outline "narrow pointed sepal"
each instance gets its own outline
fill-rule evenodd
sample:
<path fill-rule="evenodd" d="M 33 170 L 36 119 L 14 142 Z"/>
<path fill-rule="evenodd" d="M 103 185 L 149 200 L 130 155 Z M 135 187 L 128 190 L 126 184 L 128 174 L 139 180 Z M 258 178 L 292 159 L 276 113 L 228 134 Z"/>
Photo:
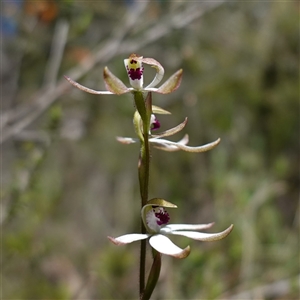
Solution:
<path fill-rule="evenodd" d="M 97 91 L 86 87 L 76 82 L 69 77 L 68 76 L 64 76 L 67 81 L 77 88 L 85 92 L 92 94 L 114 94 L 113 92 L 109 91 Z"/>
<path fill-rule="evenodd" d="M 123 94 L 130 92 L 131 90 L 117 77 L 106 67 L 105 67 L 103 71 L 103 74 L 105 83 L 107 90 L 114 94 L 120 95 Z"/>
<path fill-rule="evenodd" d="M 122 245 L 127 244 L 140 240 L 146 239 L 151 235 L 147 234 L 128 234 L 115 238 L 108 236 L 108 239 L 113 243 L 117 245 Z"/>
<path fill-rule="evenodd" d="M 176 235 L 184 236 L 195 240 L 202 241 L 215 241 L 220 240 L 228 236 L 233 229 L 234 225 L 232 224 L 225 230 L 221 232 L 217 233 L 211 233 L 213 234 L 208 233 L 204 233 L 193 231 L 173 231 L 169 232 L 169 234 Z"/>
<path fill-rule="evenodd" d="M 189 138 L 188 134 L 185 134 L 183 138 L 179 141 L 177 142 L 173 142 L 168 140 L 162 139 L 160 139 L 161 137 L 150 139 L 150 141 L 154 146 L 156 148 L 165 151 L 169 152 L 173 152 L 181 150 L 183 150 L 177 146 L 180 144 L 181 145 L 185 145 L 188 143 L 189 139 Z"/>
<path fill-rule="evenodd" d="M 168 94 L 176 90 L 180 85 L 182 77 L 183 71 L 182 69 L 181 69 L 176 72 L 162 85 L 156 90 L 157 93 L 164 94 Z"/>
<path fill-rule="evenodd" d="M 183 122 L 176 126 L 172 128 L 162 132 L 156 135 L 151 135 L 151 137 L 156 138 L 160 138 L 173 135 L 180 131 L 186 126 L 188 120 L 186 117 L 185 120 Z"/>
<path fill-rule="evenodd" d="M 170 151 L 175 151 L 182 150 L 188 152 L 199 153 L 208 151 L 212 149 L 217 146 L 220 142 L 220 138 L 213 142 L 202 146 L 198 146 L 194 147 L 186 145 L 186 140 L 184 139 L 178 142 L 173 142 L 168 140 L 156 138 L 155 139 L 151 139 L 150 142 L 154 144 L 155 147 L 162 150 L 172 152 Z"/>
<path fill-rule="evenodd" d="M 194 147 L 188 146 L 178 143 L 177 146 L 182 150 L 189 152 L 205 152 L 210 150 L 217 146 L 220 142 L 221 141 L 219 137 L 217 140 L 213 142 L 202 146 Z"/>
<path fill-rule="evenodd" d="M 190 252 L 190 247 L 188 246 L 184 249 L 182 249 L 174 244 L 169 238 L 163 235 L 159 234 L 155 235 L 153 235 L 149 240 L 150 245 L 157 251 L 163 254 L 169 255 L 178 258 L 184 258 L 188 256 Z"/>
<path fill-rule="evenodd" d="M 152 106 L 152 112 L 155 114 L 170 114 L 172 113 L 160 107 L 153 105 Z"/>

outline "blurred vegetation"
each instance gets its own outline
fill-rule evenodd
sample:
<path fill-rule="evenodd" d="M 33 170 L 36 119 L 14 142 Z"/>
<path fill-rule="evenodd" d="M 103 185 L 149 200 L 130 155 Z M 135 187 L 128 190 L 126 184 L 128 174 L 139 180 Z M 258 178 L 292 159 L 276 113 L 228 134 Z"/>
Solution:
<path fill-rule="evenodd" d="M 299 16 L 299 2 L 215 2 L 213 7 L 209 2 L 152 1 L 145 7 L 134 26 L 122 37 L 126 41 L 133 38 L 137 54 L 157 59 L 165 68 L 166 78 L 180 68 L 185 69 L 182 84 L 176 92 L 166 96 L 154 95 L 152 102 L 172 112 L 172 116 L 161 116 L 162 130 L 176 125 L 187 116 L 189 121 L 184 131 L 190 135 L 190 145 L 199 145 L 221 138 L 223 142 L 215 149 L 205 154 L 169 153 L 152 150 L 150 196 L 164 198 L 178 205 L 178 209 L 171 212 L 173 223 L 202 223 L 216 221 L 215 230 L 219 231 L 234 223 L 236 228 L 227 239 L 213 243 L 200 243 L 178 238 L 178 243 L 184 248 L 189 242 L 193 251 L 187 260 L 177 260 L 164 257 L 161 278 L 152 299 L 299 299 Z M 138 243 L 121 248 L 110 244 L 106 236 L 114 236 L 139 230 L 139 193 L 137 179 L 138 146 L 117 144 L 114 136 L 133 136 L 132 117 L 134 110 L 131 96 L 97 96 L 84 93 L 70 86 L 46 109 L 24 127 L 10 135 L 2 144 L 1 199 L 2 261 L 1 271 L 2 299 L 136 299 L 138 291 Z M 133 1 L 49 1 L 10 1 L 2 2 L 2 43 L 1 48 L 2 116 L 15 113 L 20 106 L 30 111 L 35 109 L 34 95 L 41 94 L 51 83 L 54 93 L 63 74 L 69 74 L 70 68 L 84 66 L 102 42 L 109 41 L 115 29 L 122 28 L 123 17 L 142 3 Z M 77 81 L 91 88 L 103 90 L 102 69 L 106 65 L 124 81 L 128 82 L 123 61 L 133 50 L 121 49 L 121 53 L 98 62 Z M 49 63 L 53 54 L 54 37 L 60 22 L 67 25 L 67 33 L 57 74 L 49 72 Z M 184 25 L 168 27 L 168 20 L 178 16 L 178 25 L 185 21 L 179 16 L 190 7 L 200 16 Z M 160 37 L 159 29 L 153 33 L 153 42 L 144 44 L 145 32 L 158 25 L 170 30 Z M 150 81 L 154 71 L 145 67 L 146 80 Z M 14 124 L 8 122 L 7 127 L 2 127 L 3 135 Z M 26 118 L 26 112 L 16 119 Z"/>

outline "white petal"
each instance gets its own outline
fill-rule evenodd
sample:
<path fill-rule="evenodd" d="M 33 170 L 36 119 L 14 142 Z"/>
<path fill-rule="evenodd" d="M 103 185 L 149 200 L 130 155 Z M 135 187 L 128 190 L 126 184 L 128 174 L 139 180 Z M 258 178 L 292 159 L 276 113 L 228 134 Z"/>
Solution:
<path fill-rule="evenodd" d="M 153 144 L 155 148 L 170 152 L 178 151 L 181 150 L 181 146 L 180 148 L 179 145 L 186 145 L 184 144 L 188 143 L 188 135 L 186 134 L 181 140 L 177 142 L 173 142 L 165 139 L 161 139 L 159 136 L 154 138 L 150 138 L 149 141 L 149 142 Z"/>
<path fill-rule="evenodd" d="M 186 145 L 188 143 L 189 139 L 188 135 L 186 133 L 183 138 L 177 142 L 175 142 L 160 138 L 160 136 L 151 138 L 149 141 L 155 143 L 160 144 L 169 145 L 173 146 L 178 147 L 178 144 L 182 145 Z"/>
<path fill-rule="evenodd" d="M 168 233 L 174 235 L 179 235 L 187 237 L 195 240 L 202 241 L 214 241 L 219 240 L 224 238 L 232 231 L 233 227 L 233 225 L 232 225 L 225 230 L 221 232 L 217 233 L 209 234 L 211 233 L 204 233 L 193 231 L 174 231 Z"/>
<path fill-rule="evenodd" d="M 189 143 L 189 138 L 188 134 L 185 134 L 183 138 L 181 140 L 177 142 L 178 144 L 187 145 L 188 141 Z"/>
<path fill-rule="evenodd" d="M 215 224 L 213 223 L 210 223 L 206 224 L 168 224 L 162 227 L 160 231 L 162 233 L 169 233 L 170 231 L 185 230 L 201 230 L 210 228 Z"/>
<path fill-rule="evenodd" d="M 212 149 L 217 146 L 220 142 L 221 141 L 219 137 L 217 140 L 208 144 L 200 146 L 193 147 L 184 145 L 185 144 L 177 143 L 177 145 L 178 147 L 183 150 L 189 152 L 205 152 Z"/>
<path fill-rule="evenodd" d="M 128 244 L 133 242 L 136 241 L 145 239 L 149 237 L 151 235 L 149 234 L 127 234 L 119 237 L 115 238 L 108 236 L 108 239 L 115 244 L 118 245 Z"/>
<path fill-rule="evenodd" d="M 164 254 L 176 257 L 177 258 L 184 258 L 188 256 L 190 252 L 190 248 L 189 246 L 184 249 L 182 249 L 177 246 L 167 237 L 163 235 L 159 234 L 151 237 L 149 240 L 150 245 L 156 250 L 161 253 Z"/>
<path fill-rule="evenodd" d="M 157 144 L 158 144 L 159 148 L 162 145 L 166 147 L 176 147 L 179 151 L 180 149 L 189 152 L 204 152 L 212 149 L 220 143 L 220 139 L 218 139 L 215 141 L 211 143 L 201 146 L 192 147 L 190 146 L 186 146 L 185 143 L 186 142 L 185 138 L 178 142 L 173 142 L 168 140 L 162 139 L 158 139 L 154 138 L 149 140 L 152 141 L 150 142 Z"/>
<path fill-rule="evenodd" d="M 146 87 L 148 88 L 152 88 L 156 86 L 162 79 L 164 74 L 164 69 L 161 64 L 152 58 L 142 58 L 142 62 L 145 64 L 146 64 L 150 65 L 156 69 L 156 73 L 155 77 L 151 83 Z"/>
<path fill-rule="evenodd" d="M 152 143 L 155 148 L 159 149 L 164 151 L 171 152 L 179 151 L 180 149 L 177 147 L 173 145 L 168 145 L 163 143 L 159 143 L 155 141 L 156 142 L 151 141 L 151 140 L 150 138 L 150 143 Z"/>
<path fill-rule="evenodd" d="M 146 87 L 145 89 L 144 87 L 144 91 L 155 92 L 159 89 L 157 88 L 150 88 Z"/>

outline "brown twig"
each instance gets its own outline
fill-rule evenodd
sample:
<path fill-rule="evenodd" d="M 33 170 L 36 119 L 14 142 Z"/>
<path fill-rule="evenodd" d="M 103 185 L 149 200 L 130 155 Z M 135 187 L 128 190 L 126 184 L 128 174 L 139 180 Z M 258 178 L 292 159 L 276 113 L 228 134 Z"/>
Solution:
<path fill-rule="evenodd" d="M 179 29 L 184 27 L 203 15 L 225 2 L 225 0 L 216 2 L 206 3 L 203 6 L 199 6 L 199 3 L 187 4 L 185 10 L 173 16 L 168 14 L 157 23 L 143 33 L 143 36 L 122 41 L 133 26 L 136 26 L 138 21 L 141 20 L 140 16 L 147 6 L 147 1 L 140 2 L 125 15 L 124 19 L 117 28 L 113 31 L 112 36 L 109 40 L 101 44 L 93 51 L 92 55 L 81 63 L 81 64 L 66 72 L 73 80 L 77 80 L 91 70 L 98 62 L 105 63 L 116 55 L 134 52 L 158 40 L 169 33 L 174 29 Z M 71 87 L 64 79 L 57 81 L 57 85 L 45 88 L 41 88 L 32 98 L 29 105 L 20 105 L 15 109 L 5 112 L 1 116 L 1 129 L 0 144 L 6 141 L 20 132 L 35 120 L 64 93 Z"/>

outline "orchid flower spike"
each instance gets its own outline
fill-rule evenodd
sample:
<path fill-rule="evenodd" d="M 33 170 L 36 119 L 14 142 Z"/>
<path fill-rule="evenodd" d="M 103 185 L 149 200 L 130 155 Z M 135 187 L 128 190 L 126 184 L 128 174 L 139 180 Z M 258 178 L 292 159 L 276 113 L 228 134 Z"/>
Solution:
<path fill-rule="evenodd" d="M 122 245 L 149 238 L 150 245 L 158 252 L 178 258 L 184 258 L 188 256 L 190 252 L 190 248 L 188 245 L 186 248 L 182 249 L 176 245 L 169 239 L 168 235 L 178 235 L 183 236 L 200 241 L 216 241 L 225 238 L 233 230 L 233 224 L 223 231 L 218 233 L 207 233 L 197 232 L 200 230 L 211 228 L 214 223 L 193 225 L 195 224 L 168 224 L 170 218 L 166 208 L 177 208 L 177 206 L 163 199 L 155 198 L 148 201 L 148 202 L 142 209 L 141 213 L 143 222 L 148 232 L 145 234 L 136 234 L 138 233 L 126 234 L 115 238 L 108 236 L 108 239 L 116 245 Z"/>
<path fill-rule="evenodd" d="M 72 80 L 70 77 L 66 76 L 65 77 L 71 84 L 79 89 L 88 93 L 95 94 L 115 94 L 119 95 L 135 91 L 146 92 L 150 91 L 162 94 L 166 94 L 170 93 L 174 91 L 180 86 L 183 70 L 181 69 L 176 72 L 162 85 L 158 88 L 154 88 L 162 80 L 164 73 L 164 69 L 161 64 L 152 58 L 143 58 L 141 55 L 140 57 L 135 54 L 131 54 L 129 58 L 124 60 L 125 67 L 128 75 L 131 87 L 128 87 L 106 67 L 104 69 L 103 74 L 106 87 L 108 91 L 97 91 L 86 87 Z M 143 64 L 147 64 L 156 69 L 156 74 L 153 80 L 149 85 L 144 88 L 143 85 L 143 75 L 144 69 Z"/>
<path fill-rule="evenodd" d="M 183 129 L 187 123 L 187 117 L 183 122 L 176 126 L 172 128 L 162 132 L 155 135 L 150 132 L 149 143 L 158 149 L 170 152 L 182 150 L 184 151 L 197 153 L 201 152 L 205 152 L 210 150 L 217 146 L 221 142 L 220 138 L 210 143 L 200 146 L 188 146 L 189 138 L 186 133 L 183 138 L 177 142 L 170 141 L 162 138 L 165 137 L 170 136 L 175 134 Z M 139 113 L 136 111 L 134 115 L 134 121 L 135 129 L 139 139 L 134 138 L 126 137 L 117 137 L 117 139 L 120 143 L 127 144 L 137 143 L 141 139 L 143 139 L 142 128 L 142 121 Z M 171 113 L 157 106 L 152 105 L 152 113 L 150 121 L 151 132 L 160 128 L 160 123 L 154 114 L 169 114 Z"/>

